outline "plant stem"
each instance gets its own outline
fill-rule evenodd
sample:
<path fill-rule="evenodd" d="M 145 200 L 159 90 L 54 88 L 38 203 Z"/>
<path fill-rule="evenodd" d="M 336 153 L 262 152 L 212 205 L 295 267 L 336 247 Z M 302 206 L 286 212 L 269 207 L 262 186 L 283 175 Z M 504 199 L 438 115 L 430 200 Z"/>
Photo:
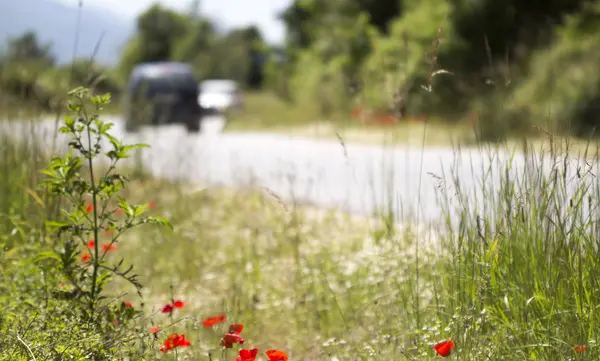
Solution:
<path fill-rule="evenodd" d="M 90 126 L 89 119 L 86 115 L 86 129 L 88 141 L 88 164 L 90 175 L 90 181 L 92 189 L 93 221 L 94 247 L 94 260 L 92 278 L 91 293 L 90 308 L 91 314 L 93 314 L 95 303 L 97 289 L 96 287 L 96 283 L 99 267 L 99 241 L 97 205 L 97 199 L 95 181 L 93 169 L 93 162 Z"/>

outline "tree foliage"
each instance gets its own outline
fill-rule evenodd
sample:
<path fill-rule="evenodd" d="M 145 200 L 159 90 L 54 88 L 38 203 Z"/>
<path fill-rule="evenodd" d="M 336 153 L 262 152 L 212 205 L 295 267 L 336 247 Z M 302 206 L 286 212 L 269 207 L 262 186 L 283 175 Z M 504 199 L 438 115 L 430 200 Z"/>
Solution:
<path fill-rule="evenodd" d="M 405 0 L 368 1 L 364 0 L 296 0 L 280 15 L 287 28 L 286 52 L 291 63 L 286 70 L 291 82 L 278 80 L 278 84 L 288 84 L 291 99 L 303 99 L 304 105 L 315 104 L 327 112 L 319 103 L 331 103 L 334 95 L 349 94 L 348 88 L 360 88 L 360 92 L 347 98 L 344 103 L 360 103 L 376 109 L 400 108 L 411 113 L 425 112 L 451 119 L 457 119 L 466 112 L 487 107 L 491 113 L 501 114 L 506 107 L 502 104 L 511 99 L 511 107 L 528 108 L 527 114 L 539 114 L 531 109 L 536 93 L 545 100 L 550 78 L 555 88 L 565 83 L 552 102 L 564 104 L 555 115 L 558 122 L 589 122 L 596 107 L 586 106 L 600 95 L 596 74 L 600 72 L 587 66 L 596 63 L 592 43 L 600 20 L 593 9 L 598 2 L 583 0 L 504 0 L 451 0 L 447 1 Z M 521 128 L 532 119 L 515 120 L 507 115 L 504 126 L 508 128 Z M 566 31 L 576 31 L 578 35 L 567 38 L 561 34 Z M 496 124 L 499 120 L 483 119 L 490 124 Z M 576 77 L 584 71 L 590 75 Z M 573 70 L 563 72 L 572 64 Z"/>
<path fill-rule="evenodd" d="M 277 16 L 286 26 L 286 41 L 279 46 L 266 44 L 258 28 L 252 26 L 223 32 L 198 11 L 198 1 L 192 1 L 187 14 L 154 4 L 138 17 L 136 32 L 122 50 L 120 63 L 114 71 L 95 70 L 97 76 L 109 74 L 112 80 L 107 89 L 125 82 L 133 66 L 140 63 L 173 60 L 192 64 L 199 80 L 210 78 L 230 78 L 247 88 L 269 90 L 317 117 L 347 116 L 349 109 L 358 106 L 400 114 L 425 113 L 458 121 L 466 113 L 495 114 L 483 122 L 495 129 L 521 127 L 533 119 L 514 120 L 514 114 L 529 114 L 534 118 L 546 111 L 534 109 L 533 98 L 546 103 L 563 104 L 554 116 L 554 122 L 582 122 L 595 124 L 596 112 L 590 102 L 599 97 L 595 54 L 594 35 L 600 26 L 597 1 L 587 0 L 295 0 Z M 49 45 L 41 45 L 34 34 L 28 33 L 9 42 L 4 57 L 3 88 L 30 91 L 40 84 L 39 78 L 53 63 Z M 549 84 L 561 90 L 552 97 L 548 95 Z M 53 77 L 45 76 L 45 88 Z M 507 111 L 507 120 L 498 120 Z M 81 65 L 74 64 L 72 69 L 81 69 Z M 82 82 L 82 76 L 72 76 Z M 574 76 L 583 72 L 586 76 Z"/>
<path fill-rule="evenodd" d="M 225 34 L 218 34 L 212 21 L 199 15 L 194 10 L 187 14 L 176 12 L 158 5 L 154 5 L 145 12 L 140 15 L 137 21 L 137 31 L 124 49 L 120 65 L 120 72 L 125 79 L 135 64 L 147 62 L 168 61 L 180 61 L 192 64 L 199 79 L 206 78 L 229 78 L 249 87 L 256 88 L 262 86 L 262 63 L 266 49 L 262 36 L 257 28 L 253 26 L 245 28 L 235 29 Z"/>

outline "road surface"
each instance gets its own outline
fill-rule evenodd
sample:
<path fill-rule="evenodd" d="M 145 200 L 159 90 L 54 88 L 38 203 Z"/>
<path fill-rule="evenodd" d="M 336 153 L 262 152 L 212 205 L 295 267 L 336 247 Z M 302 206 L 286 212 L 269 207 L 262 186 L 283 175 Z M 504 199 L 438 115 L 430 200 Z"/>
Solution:
<path fill-rule="evenodd" d="M 205 120 L 201 134 L 188 134 L 182 126 L 175 125 L 141 129 L 139 133 L 127 135 L 119 118 L 106 119 L 116 124 L 111 133 L 126 143 L 141 142 L 151 144 L 151 149 L 144 149 L 141 154 L 144 165 L 156 176 L 171 179 L 187 180 L 204 184 L 237 187 L 251 184 L 268 189 L 287 201 L 296 201 L 329 208 L 334 208 L 357 214 L 371 215 L 375 212 L 393 209 L 398 221 L 429 222 L 442 220 L 442 208 L 437 200 L 442 178 L 446 183 L 446 194 L 453 195 L 452 177 L 458 177 L 463 196 L 471 197 L 464 203 L 470 207 L 483 206 L 481 192 L 484 188 L 495 197 L 499 190 L 499 175 L 510 162 L 510 155 L 506 153 L 484 154 L 479 150 L 463 150 L 459 153 L 447 148 L 418 148 L 373 146 L 350 144 L 344 147 L 339 142 L 304 139 L 288 136 L 254 133 L 222 133 L 223 120 L 215 117 Z M 35 131 L 29 131 L 26 124 L 11 125 L 13 134 L 30 136 L 34 132 L 50 144 L 54 131 L 54 120 L 35 124 Z M 510 177 L 522 177 L 528 164 L 529 172 L 538 172 L 541 166 L 526 162 L 523 155 L 516 155 L 512 162 Z M 550 161 L 544 167 L 546 174 L 550 167 Z M 576 164 L 568 177 L 575 174 Z"/>

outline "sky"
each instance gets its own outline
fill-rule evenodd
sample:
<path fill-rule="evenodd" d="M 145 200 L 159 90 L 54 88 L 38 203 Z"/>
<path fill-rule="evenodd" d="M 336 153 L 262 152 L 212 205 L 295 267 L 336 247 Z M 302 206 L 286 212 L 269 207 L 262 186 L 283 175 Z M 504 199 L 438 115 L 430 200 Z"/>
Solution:
<path fill-rule="evenodd" d="M 272 43 L 282 43 L 285 33 L 284 25 L 276 19 L 277 13 L 284 9 L 290 4 L 292 0 L 200 0 L 200 9 L 204 15 L 216 20 L 219 25 L 228 28 L 250 25 L 258 25 L 266 41 Z M 191 0 L 84 0 L 84 9 L 86 5 L 110 10 L 126 18 L 132 19 L 156 2 L 177 10 L 188 10 Z M 57 0 L 62 3 L 77 6 L 80 0 Z"/>

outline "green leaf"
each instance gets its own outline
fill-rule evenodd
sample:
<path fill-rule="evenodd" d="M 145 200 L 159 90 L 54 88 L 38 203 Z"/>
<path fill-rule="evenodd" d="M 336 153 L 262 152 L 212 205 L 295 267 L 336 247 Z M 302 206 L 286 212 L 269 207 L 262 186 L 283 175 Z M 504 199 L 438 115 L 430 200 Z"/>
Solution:
<path fill-rule="evenodd" d="M 67 105 L 69 111 L 74 112 L 79 112 L 81 110 L 81 106 L 77 104 L 69 103 L 68 106 Z"/>
<path fill-rule="evenodd" d="M 45 222 L 46 226 L 52 230 L 54 230 L 65 227 L 67 227 L 71 224 L 65 222 L 49 221 Z"/>
<path fill-rule="evenodd" d="M 106 138 L 108 138 L 110 142 L 113 146 L 115 150 L 116 151 L 120 151 L 118 150 L 122 149 L 122 143 L 113 136 L 109 134 L 105 134 Z"/>
<path fill-rule="evenodd" d="M 65 126 L 63 126 L 59 128 L 59 132 L 65 134 L 71 133 L 71 129 Z"/>
<path fill-rule="evenodd" d="M 70 116 L 66 116 L 65 119 L 64 123 L 66 127 L 72 129 L 75 123 L 75 118 Z"/>
<path fill-rule="evenodd" d="M 158 216 L 151 216 L 146 218 L 146 222 L 149 223 L 157 224 L 168 228 L 171 230 L 173 230 L 173 226 L 172 225 L 166 218 Z"/>
<path fill-rule="evenodd" d="M 99 133 L 103 135 L 108 138 L 108 137 L 112 137 L 111 135 L 106 132 L 112 128 L 113 128 L 114 124 L 115 123 L 104 123 L 100 125 L 99 129 Z"/>
<path fill-rule="evenodd" d="M 42 260 L 48 259 L 52 259 L 57 261 L 60 262 L 62 261 L 59 255 L 58 256 L 55 252 L 49 251 L 44 251 L 46 252 L 41 252 L 39 255 L 34 258 L 34 262 L 38 262 Z"/>
<path fill-rule="evenodd" d="M 125 150 L 127 151 L 133 149 L 138 149 L 149 148 L 151 147 L 147 144 L 141 143 L 137 143 L 139 144 L 133 144 L 125 146 L 124 149 Z"/>
<path fill-rule="evenodd" d="M 147 204 L 142 204 L 144 205 L 134 206 L 134 216 L 138 216 L 142 214 L 148 209 L 149 205 Z"/>
<path fill-rule="evenodd" d="M 54 178 L 57 178 L 57 176 L 56 172 L 49 170 L 41 170 L 40 172 L 43 174 L 47 175 Z"/>

